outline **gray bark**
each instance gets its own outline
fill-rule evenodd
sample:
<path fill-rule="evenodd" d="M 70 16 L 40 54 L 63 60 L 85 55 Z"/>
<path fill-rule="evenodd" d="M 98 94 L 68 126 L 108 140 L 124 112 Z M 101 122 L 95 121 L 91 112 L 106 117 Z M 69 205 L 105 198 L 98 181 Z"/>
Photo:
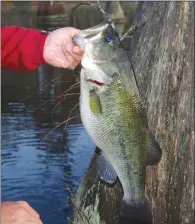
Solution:
<path fill-rule="evenodd" d="M 146 25 L 137 32 L 130 44 L 130 55 L 137 79 L 143 102 L 146 104 L 150 129 L 158 141 L 163 151 L 163 155 L 160 163 L 154 167 L 148 167 L 149 196 L 153 210 L 154 224 L 175 224 L 194 223 L 194 122 L 193 118 L 194 114 L 194 51 L 194 2 L 139 2 L 138 6 L 137 17 L 137 21 L 146 20 Z M 106 223 L 119 224 L 118 212 L 123 193 L 119 180 L 114 186 L 108 186 L 100 182 L 97 172 L 97 163 L 98 155 L 96 152 L 90 166 L 80 186 L 76 196 L 73 219 L 73 223 L 92 224 Z"/>

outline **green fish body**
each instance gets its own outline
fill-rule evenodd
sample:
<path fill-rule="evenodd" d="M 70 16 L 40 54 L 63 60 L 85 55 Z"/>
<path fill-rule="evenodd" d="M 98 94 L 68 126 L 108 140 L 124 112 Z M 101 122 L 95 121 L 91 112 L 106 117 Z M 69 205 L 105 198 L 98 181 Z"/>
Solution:
<path fill-rule="evenodd" d="M 148 154 L 148 150 L 150 143 L 150 136 L 146 113 L 140 99 L 139 92 L 131 68 L 127 55 L 121 46 L 120 41 L 113 28 L 109 23 L 107 23 L 88 30 L 82 31 L 74 40 L 84 51 L 83 59 L 81 63 L 83 67 L 81 71 L 80 108 L 81 116 L 83 124 L 88 133 L 91 137 L 96 145 L 103 151 L 105 158 L 113 169 L 113 176 L 117 175 L 123 187 L 124 195 L 121 207 L 121 216 L 128 216 L 129 220 L 136 222 L 143 218 L 143 223 L 152 223 L 152 217 L 148 202 L 145 195 L 146 166 Z M 103 168 L 101 172 L 105 172 Z"/>
<path fill-rule="evenodd" d="M 101 113 L 95 113 L 93 107 L 89 104 L 91 96 L 90 96 L 89 92 L 85 91 L 85 84 L 83 84 L 81 78 L 81 89 L 80 104 L 81 116 L 83 124 L 97 146 L 102 149 L 115 170 L 122 184 L 125 198 L 135 203 L 139 203 L 144 200 L 145 192 L 145 175 L 149 133 L 148 129 L 147 120 L 141 104 L 138 98 L 134 93 L 126 92 L 118 82 L 116 81 L 108 88 L 100 94 L 97 93 L 100 99 L 96 101 L 96 108 L 101 107 Z"/>

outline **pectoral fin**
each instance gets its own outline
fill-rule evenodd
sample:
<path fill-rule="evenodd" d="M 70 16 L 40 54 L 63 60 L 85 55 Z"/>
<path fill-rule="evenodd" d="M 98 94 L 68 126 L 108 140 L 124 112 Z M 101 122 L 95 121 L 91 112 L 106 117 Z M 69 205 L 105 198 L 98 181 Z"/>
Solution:
<path fill-rule="evenodd" d="M 106 183 L 113 184 L 117 179 L 117 175 L 114 169 L 106 157 L 106 155 L 101 151 L 100 157 L 98 163 L 98 168 L 100 179 L 106 182 Z"/>
<path fill-rule="evenodd" d="M 91 110 L 92 113 L 97 116 L 101 114 L 102 113 L 102 109 L 99 95 L 98 95 L 94 89 L 92 89 L 91 91 L 90 89 L 89 96 L 89 106 Z"/>
<path fill-rule="evenodd" d="M 162 151 L 157 141 L 156 141 L 154 136 L 150 133 L 149 136 L 149 147 L 147 155 L 147 165 L 156 165 L 160 160 L 162 155 Z"/>

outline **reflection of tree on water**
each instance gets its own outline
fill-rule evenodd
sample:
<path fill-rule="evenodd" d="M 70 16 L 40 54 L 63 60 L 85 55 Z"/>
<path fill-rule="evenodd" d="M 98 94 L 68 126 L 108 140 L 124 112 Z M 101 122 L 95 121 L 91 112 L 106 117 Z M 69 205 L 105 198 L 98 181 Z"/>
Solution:
<path fill-rule="evenodd" d="M 67 128 L 64 138 L 65 144 L 61 141 L 62 132 L 59 128 L 54 131 L 44 140 L 42 140 L 44 136 L 63 120 L 65 120 L 73 106 L 78 102 L 78 96 L 68 97 L 65 102 L 61 103 L 54 113 L 52 122 L 50 116 L 56 102 L 55 97 L 61 94 L 75 83 L 75 78 L 72 73 L 65 70 L 55 69 L 45 66 L 41 74 L 37 72 L 37 78 L 35 82 L 28 78 L 22 80 L 24 81 L 15 84 L 12 80 L 19 78 L 19 74 L 12 74 L 9 78 L 5 70 L 4 77 L 4 95 L 5 105 L 9 104 L 10 106 L 9 110 L 10 114 L 7 113 L 7 117 L 3 117 L 3 124 L 4 136 L 2 152 L 4 156 L 2 165 L 3 177 L 3 187 L 2 194 L 4 200 L 12 199 L 15 200 L 27 200 L 43 217 L 43 221 L 50 224 L 52 220 L 61 220 L 61 223 L 66 223 L 65 218 L 70 214 L 71 208 L 67 206 L 69 196 L 66 190 L 66 184 L 75 194 L 79 182 L 83 175 L 87 167 L 87 163 L 82 164 L 79 153 L 83 152 L 87 158 L 88 153 L 79 147 L 78 139 L 82 128 L 80 124 L 80 120 L 74 121 L 75 125 L 71 123 Z M 12 87 L 16 89 L 13 96 L 9 98 L 17 102 L 17 97 L 23 96 L 23 100 L 28 95 L 24 86 L 27 85 L 33 85 L 37 91 L 33 96 L 22 103 L 14 103 L 10 104 L 7 97 L 11 88 L 7 88 L 6 82 L 10 83 L 11 78 Z M 49 216 L 45 214 L 45 209 L 43 205 L 47 205 L 47 211 L 52 211 Z M 58 80 L 47 86 L 51 81 L 61 75 L 63 74 Z M 36 111 L 38 105 L 52 99 L 42 106 Z M 34 112 L 40 119 L 34 119 Z M 36 73 L 28 77 L 36 78 Z M 7 170 L 9 170 L 10 176 L 7 175 Z M 66 210 L 61 214 L 65 206 Z M 25 74 L 25 78 L 30 74 Z M 78 142 L 77 146 L 74 142 Z"/>
<path fill-rule="evenodd" d="M 47 126 L 47 123 L 52 123 L 54 128 L 62 122 L 69 118 L 70 113 L 73 107 L 78 103 L 79 99 L 79 88 L 74 88 L 68 92 L 65 99 L 65 93 L 71 86 L 75 84 L 75 78 L 72 73 L 73 72 L 68 70 L 62 69 L 52 68 L 48 66 L 43 66 L 39 69 L 37 81 L 37 85 L 39 89 L 39 93 L 37 99 L 36 120 L 38 125 Z M 71 121 L 71 123 L 80 123 L 78 108 L 77 108 L 72 112 L 71 116 L 79 116 L 76 119 Z M 63 135 L 63 129 L 64 125 L 56 129 L 61 131 L 61 135 Z M 73 93 L 73 95 L 70 94 Z"/>

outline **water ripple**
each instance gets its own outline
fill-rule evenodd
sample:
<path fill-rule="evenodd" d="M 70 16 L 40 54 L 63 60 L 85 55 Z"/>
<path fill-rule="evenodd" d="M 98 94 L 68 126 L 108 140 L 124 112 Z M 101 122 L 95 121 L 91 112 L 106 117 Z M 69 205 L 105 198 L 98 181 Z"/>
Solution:
<path fill-rule="evenodd" d="M 7 73 L 3 77 L 3 95 L 9 96 L 11 100 L 3 96 L 3 105 L 10 108 L 2 112 L 1 121 L 2 128 L 1 141 L 2 151 L 1 149 L 2 166 L 1 170 L 2 174 L 2 201 L 11 200 L 25 200 L 38 211 L 44 223 L 51 224 L 64 224 L 68 223 L 67 219 L 72 213 L 72 207 L 68 204 L 69 196 L 66 187 L 68 184 L 74 195 L 83 176 L 87 169 L 94 150 L 94 145 L 84 130 L 79 118 L 69 122 L 65 130 L 61 127 L 51 131 L 64 120 L 66 120 L 71 110 L 78 101 L 78 98 L 70 98 L 53 113 L 53 120 L 51 120 L 51 114 L 55 105 L 55 94 L 57 86 L 52 84 L 52 89 L 48 88 L 44 89 L 44 84 L 47 76 L 39 73 L 29 79 L 25 79 L 26 74 L 21 74 L 25 80 L 25 84 L 21 79 L 21 87 L 14 84 L 16 80 L 15 75 L 11 75 L 11 79 Z M 31 83 L 38 83 L 34 79 L 41 76 L 41 88 L 39 94 L 32 101 L 31 97 L 24 102 L 18 102 L 17 95 L 20 100 L 20 97 L 26 95 L 24 85 L 31 86 Z M 48 103 L 37 109 L 39 105 L 50 99 Z M 10 92 L 9 85 L 12 85 L 14 92 Z M 80 114 L 77 108 L 75 115 Z M 64 85 L 63 90 L 69 87 Z M 49 133 L 48 138 L 43 138 Z"/>

